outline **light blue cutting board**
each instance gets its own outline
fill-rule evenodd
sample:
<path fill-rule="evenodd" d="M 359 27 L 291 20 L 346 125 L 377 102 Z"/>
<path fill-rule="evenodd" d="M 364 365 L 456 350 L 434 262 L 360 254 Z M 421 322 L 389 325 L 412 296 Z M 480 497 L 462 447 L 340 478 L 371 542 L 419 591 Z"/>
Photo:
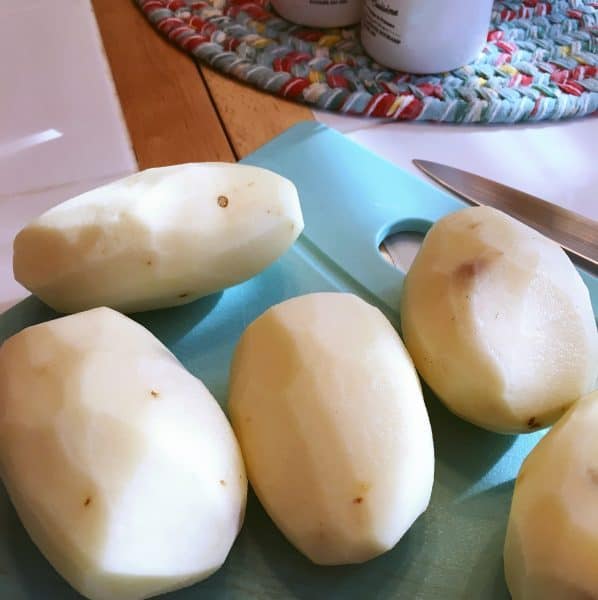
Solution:
<path fill-rule="evenodd" d="M 286 255 L 253 280 L 183 307 L 136 315 L 137 319 L 164 341 L 191 371 L 201 378 L 224 406 L 226 401 L 228 368 L 232 352 L 243 329 L 269 306 L 291 297 L 313 291 L 340 290 L 353 292 L 380 306 L 395 324 L 403 276 L 380 257 L 376 248 L 388 232 L 403 229 L 425 231 L 437 218 L 462 207 L 462 203 L 406 173 L 319 124 L 299 124 L 243 161 L 271 169 L 293 180 L 299 189 L 306 225 L 304 235 Z M 436 453 L 436 478 L 430 507 L 392 552 L 360 566 L 316 567 L 288 544 L 252 496 L 249 501 L 245 525 L 224 567 L 205 582 L 168 596 L 172 600 L 296 598 L 303 600 L 363 599 L 446 600 L 460 599 L 491 600 L 509 598 L 502 574 L 502 549 L 514 478 L 523 459 L 542 434 L 506 436 L 489 433 L 455 418 L 428 392 L 427 403 L 433 429 Z M 3 491 L 0 495 L 0 598 L 14 600 L 66 600 L 80 597 L 59 577 L 32 544 Z M 0 317 L 0 342 L 23 327 L 57 316 L 34 298 L 29 298 Z M 598 280 L 584 274 L 592 294 L 595 313 L 598 307 Z"/>

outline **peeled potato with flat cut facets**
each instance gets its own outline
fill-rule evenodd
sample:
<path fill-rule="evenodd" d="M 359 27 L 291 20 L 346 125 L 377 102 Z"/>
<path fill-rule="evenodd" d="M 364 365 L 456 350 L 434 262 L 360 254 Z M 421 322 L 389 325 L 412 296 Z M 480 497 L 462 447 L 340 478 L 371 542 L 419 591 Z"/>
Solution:
<path fill-rule="evenodd" d="M 197 163 L 149 169 L 90 191 L 52 208 L 24 228 L 15 238 L 13 264 L 15 279 L 57 311 L 71 313 L 99 306 L 109 306 L 124 312 L 135 312 L 184 304 L 252 277 L 285 252 L 299 236 L 304 226 L 296 187 L 288 180 L 268 170 L 251 166 L 223 163 Z"/>
<path fill-rule="evenodd" d="M 504 550 L 505 575 L 513 600 L 594 600 L 598 595 L 598 391 L 576 402 L 573 407 L 540 442 L 524 462 L 516 481 Z"/>
<path fill-rule="evenodd" d="M 420 374 L 450 410 L 472 423 L 497 432 L 527 432 L 548 426 L 561 416 L 575 400 L 594 389 L 598 372 L 598 336 L 588 290 L 570 260 L 559 246 L 534 230 L 491 207 L 468 208 L 443 218 L 430 229 L 406 277 L 401 304 L 401 319 L 404 341 Z"/>
<path fill-rule="evenodd" d="M 364 562 L 392 548 L 429 504 L 433 480 L 434 456 L 431 430 L 417 374 L 400 338 L 380 311 L 353 295 L 336 293 L 320 293 L 293 298 L 268 310 L 246 329 L 237 347 L 231 371 L 229 412 L 243 452 L 251 484 L 269 515 L 291 543 L 315 563 L 328 565 Z"/>
<path fill-rule="evenodd" d="M 71 585 L 91 600 L 138 600 L 193 584 L 217 570 L 226 558 L 243 522 L 247 485 L 243 462 L 234 434 L 222 410 L 202 382 L 192 376 L 152 334 L 137 323 L 112 310 L 100 308 L 27 328 L 6 341 L 0 348 L 0 474 L 23 525 L 46 558 Z"/>

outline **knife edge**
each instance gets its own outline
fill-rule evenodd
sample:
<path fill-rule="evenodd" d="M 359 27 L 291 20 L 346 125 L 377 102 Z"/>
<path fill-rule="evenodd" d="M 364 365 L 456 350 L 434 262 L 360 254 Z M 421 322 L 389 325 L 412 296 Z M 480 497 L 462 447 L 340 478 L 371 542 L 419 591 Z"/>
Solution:
<path fill-rule="evenodd" d="M 556 242 L 583 267 L 594 272 L 598 270 L 598 222 L 521 191 L 468 172 L 427 160 L 416 159 L 412 162 L 428 176 L 442 186 L 473 205 L 482 206 L 491 206 L 506 213 L 533 228 Z"/>

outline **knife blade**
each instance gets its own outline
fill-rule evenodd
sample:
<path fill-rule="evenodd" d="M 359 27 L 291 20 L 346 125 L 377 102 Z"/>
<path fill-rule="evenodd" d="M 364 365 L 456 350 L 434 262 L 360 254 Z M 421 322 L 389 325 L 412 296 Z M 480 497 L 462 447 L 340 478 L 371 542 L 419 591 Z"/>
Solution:
<path fill-rule="evenodd" d="M 416 166 L 436 182 L 473 205 L 491 206 L 519 220 L 560 244 L 563 249 L 582 266 L 593 271 L 598 270 L 598 222 L 526 193 L 472 173 L 434 162 L 419 159 L 412 161 Z"/>

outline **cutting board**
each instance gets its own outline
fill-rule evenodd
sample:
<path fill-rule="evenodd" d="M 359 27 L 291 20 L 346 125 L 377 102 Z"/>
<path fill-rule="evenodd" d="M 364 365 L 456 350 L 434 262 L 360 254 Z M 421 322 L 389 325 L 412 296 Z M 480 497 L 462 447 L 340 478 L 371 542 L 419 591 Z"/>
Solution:
<path fill-rule="evenodd" d="M 229 365 L 233 350 L 244 328 L 271 305 L 300 294 L 317 291 L 336 290 L 352 292 L 379 306 L 396 326 L 403 274 L 383 260 L 376 249 L 387 234 L 399 231 L 426 231 L 435 220 L 464 206 L 460 201 L 408 174 L 320 124 L 299 124 L 242 161 L 246 163 L 266 167 L 293 180 L 299 189 L 306 225 L 304 234 L 287 254 L 250 281 L 182 307 L 133 315 L 167 345 L 190 371 L 200 377 L 225 408 Z M 436 455 L 436 476 L 430 507 L 391 552 L 360 566 L 320 567 L 311 564 L 286 541 L 261 508 L 255 497 L 250 494 L 245 525 L 224 566 L 206 581 L 166 597 L 173 600 L 296 598 L 302 600 L 364 599 L 447 600 L 461 599 L 508 600 L 502 569 L 502 548 L 515 475 L 525 457 L 544 432 L 520 436 L 504 436 L 483 431 L 451 415 L 427 389 L 426 400 L 433 430 Z M 65 600 L 80 598 L 53 570 L 26 535 L 3 489 L 0 493 L 0 598 L 15 600 Z M 57 316 L 32 296 L 0 317 L 0 342 L 24 327 Z M 598 309 L 598 281 L 587 274 L 582 274 L 591 291 L 595 314 Z"/>

